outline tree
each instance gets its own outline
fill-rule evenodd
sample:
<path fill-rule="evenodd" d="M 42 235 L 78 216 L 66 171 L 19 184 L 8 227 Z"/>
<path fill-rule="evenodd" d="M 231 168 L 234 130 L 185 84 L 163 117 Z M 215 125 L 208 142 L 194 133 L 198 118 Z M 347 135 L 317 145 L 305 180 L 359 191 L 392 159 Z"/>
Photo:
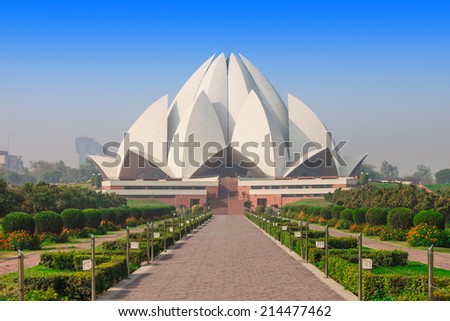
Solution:
<path fill-rule="evenodd" d="M 411 181 L 412 183 L 417 184 L 432 184 L 433 180 L 432 173 L 430 168 L 422 164 L 421 164 L 417 166 L 417 171 L 410 176 L 405 177 L 405 180 Z"/>
<path fill-rule="evenodd" d="M 442 169 L 435 173 L 436 183 L 441 184 L 450 184 L 450 168 L 446 168 L 448 169 Z"/>
<path fill-rule="evenodd" d="M 380 171 L 381 173 L 382 178 L 388 180 L 393 180 L 397 179 L 399 174 L 398 167 L 387 162 L 388 161 L 383 161 L 381 165 Z"/>
<path fill-rule="evenodd" d="M 362 186 L 366 185 L 368 183 L 369 179 L 369 175 L 367 173 L 363 172 L 362 171 L 359 177 L 359 184 Z"/>
<path fill-rule="evenodd" d="M 365 163 L 361 165 L 360 170 L 368 175 L 370 180 L 379 180 L 383 177 L 382 176 L 380 172 L 376 170 L 375 165 Z"/>

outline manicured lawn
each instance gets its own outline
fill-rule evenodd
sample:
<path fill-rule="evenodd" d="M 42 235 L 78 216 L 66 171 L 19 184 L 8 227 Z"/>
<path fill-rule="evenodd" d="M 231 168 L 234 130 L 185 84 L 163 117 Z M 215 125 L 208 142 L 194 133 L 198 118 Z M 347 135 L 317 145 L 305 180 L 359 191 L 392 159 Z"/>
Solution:
<path fill-rule="evenodd" d="M 444 191 L 450 190 L 450 184 L 427 184 L 425 186 L 434 192 L 441 191 L 446 192 Z"/>
<path fill-rule="evenodd" d="M 332 205 L 332 203 L 325 200 L 326 199 L 320 198 L 308 198 L 306 199 L 297 201 L 292 203 L 286 204 L 285 205 L 285 206 L 292 205 L 303 205 L 316 206 L 320 206 L 324 207 L 327 206 Z"/>
<path fill-rule="evenodd" d="M 369 182 L 368 184 L 373 186 L 377 189 L 391 188 L 395 188 L 399 186 L 399 183 L 381 182 Z"/>
<path fill-rule="evenodd" d="M 129 207 L 143 207 L 152 206 L 167 205 L 169 205 L 165 203 L 157 200 L 129 200 L 128 199 L 127 204 Z"/>
<path fill-rule="evenodd" d="M 375 274 L 383 274 L 396 273 L 401 275 L 412 276 L 428 276 L 428 265 L 417 262 L 408 262 L 407 266 L 401 266 L 385 268 L 376 268 L 371 271 Z M 438 268 L 434 268 L 434 277 L 443 277 L 450 278 L 450 271 L 444 269 Z"/>

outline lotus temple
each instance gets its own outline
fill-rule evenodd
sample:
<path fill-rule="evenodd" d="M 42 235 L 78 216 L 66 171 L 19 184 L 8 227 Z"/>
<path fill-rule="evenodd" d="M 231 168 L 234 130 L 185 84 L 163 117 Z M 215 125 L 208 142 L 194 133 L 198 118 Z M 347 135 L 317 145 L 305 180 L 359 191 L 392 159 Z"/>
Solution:
<path fill-rule="evenodd" d="M 231 54 L 227 56 L 223 54 L 210 56 L 188 80 L 170 103 L 167 95 L 160 98 L 144 111 L 128 131 L 114 156 L 90 156 L 99 169 L 103 177 L 102 188 L 105 192 L 113 192 L 130 199 L 156 199 L 178 207 L 199 204 L 210 206 L 214 214 L 242 214 L 245 201 L 253 205 L 278 206 L 304 198 L 320 197 L 339 188 L 350 188 L 356 184 L 360 166 L 367 154 L 356 157 L 341 157 L 339 144 L 334 141 L 331 133 L 312 110 L 296 97 L 288 95 L 286 104 L 263 74 L 248 60 L 241 55 Z"/>

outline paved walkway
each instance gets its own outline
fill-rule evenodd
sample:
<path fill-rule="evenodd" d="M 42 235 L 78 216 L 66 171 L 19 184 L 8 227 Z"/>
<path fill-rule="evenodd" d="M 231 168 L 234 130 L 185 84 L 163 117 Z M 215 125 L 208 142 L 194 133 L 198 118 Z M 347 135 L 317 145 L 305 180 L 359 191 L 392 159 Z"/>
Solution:
<path fill-rule="evenodd" d="M 91 243 L 90 239 L 84 239 L 77 243 L 72 243 L 60 244 L 63 246 L 50 250 L 42 250 L 30 252 L 24 252 L 25 256 L 24 261 L 25 268 L 33 267 L 40 263 L 40 257 L 41 253 L 45 252 L 66 251 L 70 251 L 83 249 L 87 249 L 91 247 Z M 18 271 L 18 263 L 17 259 L 10 260 L 6 258 L 0 258 L 0 275 Z M 100 245 L 107 241 L 111 241 L 119 239 L 125 237 L 126 232 L 125 230 L 121 230 L 105 236 L 101 236 L 96 238 L 96 246 Z M 144 229 L 141 227 L 130 229 L 131 233 L 142 232 Z"/>
<path fill-rule="evenodd" d="M 420 262 L 428 265 L 427 258 L 427 251 L 406 247 L 372 239 L 371 238 L 363 237 L 363 246 L 374 249 L 379 250 L 402 250 L 408 252 L 408 259 L 411 261 Z M 439 267 L 445 269 L 450 270 L 450 254 L 446 253 L 434 252 L 434 263 L 435 267 Z M 357 237 L 357 233 L 352 233 L 331 229 L 329 229 L 330 235 L 336 237 Z M 309 225 L 311 229 L 316 230 L 324 230 L 324 227 L 317 226 L 313 225 Z"/>
<path fill-rule="evenodd" d="M 355 298 L 341 288 L 324 283 L 323 275 L 317 276 L 300 261 L 288 253 L 242 216 L 215 216 L 212 220 L 194 232 L 183 241 L 178 243 L 165 254 L 160 255 L 157 262 L 142 267 L 132 275 L 130 279 L 122 281 L 102 295 L 98 300 L 250 300 L 341 300 Z"/>

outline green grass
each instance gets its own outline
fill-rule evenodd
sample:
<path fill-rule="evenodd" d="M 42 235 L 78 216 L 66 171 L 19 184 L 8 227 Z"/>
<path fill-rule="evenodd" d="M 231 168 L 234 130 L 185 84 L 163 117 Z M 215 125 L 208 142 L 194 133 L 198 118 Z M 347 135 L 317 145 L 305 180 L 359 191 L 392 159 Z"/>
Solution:
<path fill-rule="evenodd" d="M 129 207 L 143 207 L 154 206 L 167 205 L 169 204 L 156 200 L 129 200 L 128 199 L 127 204 Z"/>
<path fill-rule="evenodd" d="M 331 205 L 332 205 L 332 203 L 325 200 L 326 199 L 320 198 L 308 198 L 306 199 L 297 201 L 292 203 L 287 204 L 283 205 L 286 206 L 293 205 L 291 206 L 300 205 L 304 205 L 325 207 Z"/>
<path fill-rule="evenodd" d="M 377 189 L 391 188 L 395 188 L 399 186 L 399 183 L 381 182 L 369 182 L 368 184 L 373 186 Z"/>
<path fill-rule="evenodd" d="M 426 184 L 425 186 L 434 192 L 440 191 L 444 192 L 448 190 L 450 190 L 450 184 Z"/>
<path fill-rule="evenodd" d="M 382 267 L 373 269 L 372 272 L 375 274 L 390 274 L 394 273 L 407 276 L 428 276 L 428 266 L 425 264 L 410 261 L 406 266 L 401 266 L 385 268 Z M 439 268 L 434 268 L 434 277 L 441 277 L 450 278 L 450 270 L 447 270 Z"/>

